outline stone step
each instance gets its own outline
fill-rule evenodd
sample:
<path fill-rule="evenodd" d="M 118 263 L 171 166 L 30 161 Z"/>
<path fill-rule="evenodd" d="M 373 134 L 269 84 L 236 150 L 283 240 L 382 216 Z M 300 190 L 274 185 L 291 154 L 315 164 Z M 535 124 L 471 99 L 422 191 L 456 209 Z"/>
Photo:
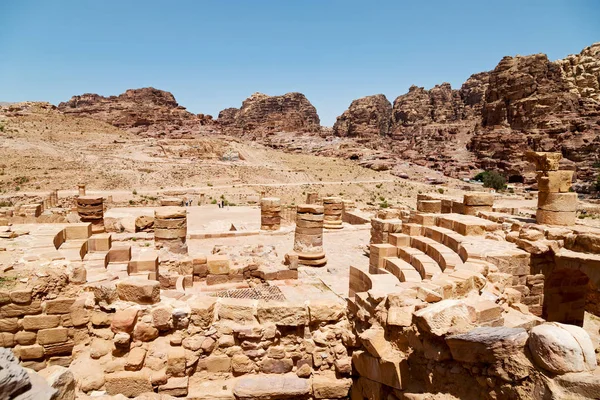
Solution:
<path fill-rule="evenodd" d="M 434 260 L 440 267 L 444 271 L 457 268 L 461 266 L 463 262 L 459 255 L 447 246 L 432 239 L 424 236 L 414 236 L 410 238 L 410 246 L 418 249 L 426 254 Z"/>
<path fill-rule="evenodd" d="M 430 279 L 435 276 L 442 273 L 442 270 L 436 261 L 420 250 L 412 247 L 398 247 L 398 257 L 411 264 L 420 274 L 423 279 Z"/>
<path fill-rule="evenodd" d="M 400 282 L 422 282 L 421 274 L 410 264 L 404 260 L 397 257 L 389 257 L 385 259 L 385 263 L 384 268 L 398 278 Z"/>
<path fill-rule="evenodd" d="M 188 389 L 188 393 L 186 397 L 187 400 L 235 400 L 232 390 L 236 379 L 208 380 L 201 381 L 193 376 L 190 379 Z"/>
<path fill-rule="evenodd" d="M 437 226 L 449 229 L 465 236 L 480 236 L 485 235 L 486 232 L 493 231 L 500 229 L 502 225 L 485 219 L 470 215 L 454 214 L 443 214 L 438 217 L 436 222 Z"/>

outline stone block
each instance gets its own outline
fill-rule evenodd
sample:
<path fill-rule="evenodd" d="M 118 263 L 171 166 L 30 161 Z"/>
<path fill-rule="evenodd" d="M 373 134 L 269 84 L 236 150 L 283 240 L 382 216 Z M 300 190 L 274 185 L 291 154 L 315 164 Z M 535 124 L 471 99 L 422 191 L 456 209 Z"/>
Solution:
<path fill-rule="evenodd" d="M 417 201 L 417 211 L 425 213 L 441 213 L 442 205 L 442 204 L 441 200 L 421 200 Z"/>
<path fill-rule="evenodd" d="M 377 382 L 396 389 L 401 390 L 405 388 L 406 384 L 405 380 L 410 380 L 410 375 L 407 360 L 391 355 L 385 358 L 376 358 L 363 351 L 355 351 L 352 356 L 352 363 L 359 375 L 372 381 Z"/>
<path fill-rule="evenodd" d="M 315 399 L 332 399 L 347 398 L 349 390 L 352 384 L 352 379 L 348 378 L 337 378 L 334 371 L 321 371 L 313 376 L 313 394 Z"/>
<path fill-rule="evenodd" d="M 239 378 L 233 385 L 233 393 L 236 399 L 246 400 L 263 399 L 302 399 L 311 394 L 311 381 L 297 377 L 296 374 L 289 373 L 282 375 L 246 375 Z"/>
<path fill-rule="evenodd" d="M 120 300 L 134 302 L 140 304 L 154 304 L 160 302 L 160 282 L 153 280 L 149 280 L 141 278 L 132 277 L 119 281 L 117 284 L 117 294 Z"/>
<path fill-rule="evenodd" d="M 44 349 L 41 345 L 36 344 L 28 346 L 19 346 L 15 351 L 18 355 L 20 359 L 24 361 L 42 359 L 44 356 Z"/>
<path fill-rule="evenodd" d="M 153 390 L 149 375 L 144 371 L 122 371 L 105 375 L 105 381 L 106 393 L 110 395 L 122 395 L 126 397 L 134 397 L 139 396 L 145 393 L 153 392 Z"/>
<path fill-rule="evenodd" d="M 308 324 L 308 317 L 306 309 L 303 304 L 293 304 L 285 302 L 259 301 L 257 311 L 258 319 L 261 324 L 272 322 L 279 326 L 300 326 Z"/>
<path fill-rule="evenodd" d="M 206 358 L 206 365 L 208 373 L 227 373 L 231 371 L 231 359 L 226 355 L 212 355 Z"/>
<path fill-rule="evenodd" d="M 171 377 L 181 377 L 185 376 L 186 370 L 186 358 L 185 349 L 182 347 L 170 347 L 167 353 L 167 375 Z"/>
<path fill-rule="evenodd" d="M 538 172 L 537 176 L 538 188 L 539 192 L 564 193 L 569 192 L 571 188 L 574 171 L 564 170 L 554 171 Z"/>
<path fill-rule="evenodd" d="M 121 332 L 129 333 L 133 332 L 134 327 L 137 321 L 139 310 L 137 307 L 130 307 L 130 308 L 119 310 L 115 313 L 111 322 L 111 330 L 116 333 Z"/>
<path fill-rule="evenodd" d="M 103 233 L 101 234 L 96 234 L 88 239 L 88 250 L 91 252 L 110 251 L 112 244 L 112 234 L 108 233 Z"/>
<path fill-rule="evenodd" d="M 230 268 L 230 258 L 226 255 L 211 255 L 207 257 L 207 269 L 209 274 L 218 275 L 225 275 L 229 274 Z"/>
<path fill-rule="evenodd" d="M 562 154 L 557 152 L 539 152 L 529 151 L 525 153 L 526 160 L 534 164 L 536 171 L 557 171 L 559 168 L 559 163 L 562 158 Z"/>
<path fill-rule="evenodd" d="M 554 193 L 540 192 L 538 195 L 538 208 L 546 211 L 563 212 L 576 212 L 577 208 L 578 200 L 577 193 Z"/>
<path fill-rule="evenodd" d="M 551 211 L 540 209 L 538 209 L 536 213 L 536 221 L 540 224 L 551 225 L 568 226 L 575 225 L 576 221 L 576 213 L 569 211 Z"/>
<path fill-rule="evenodd" d="M 215 316 L 215 309 L 216 299 L 211 297 L 195 297 L 187 301 L 191 311 L 190 316 L 190 320 L 192 324 L 201 328 L 205 329 L 213 323 Z"/>
<path fill-rule="evenodd" d="M 35 315 L 31 316 L 25 316 L 22 321 L 23 329 L 35 331 L 36 330 L 54 328 L 59 326 L 61 319 L 60 315 Z"/>
<path fill-rule="evenodd" d="M 66 240 L 72 240 L 87 239 L 92 236 L 92 223 L 74 223 L 66 225 L 65 230 L 65 236 Z"/>
<path fill-rule="evenodd" d="M 187 210 L 184 207 L 169 206 L 165 207 L 155 208 L 155 221 L 158 219 L 177 219 L 186 218 L 187 214 Z"/>
<path fill-rule="evenodd" d="M 124 368 L 128 371 L 136 371 L 140 370 L 143 366 L 144 361 L 146 356 L 146 350 L 141 347 L 133 347 L 127 356 Z"/>
<path fill-rule="evenodd" d="M 163 384 L 158 387 L 158 391 L 161 395 L 165 395 L 177 397 L 187 396 L 188 390 L 189 379 L 186 375 L 185 377 L 172 377 L 168 379 L 167 383 Z"/>
<path fill-rule="evenodd" d="M 480 327 L 472 330 L 466 333 L 449 336 L 445 338 L 454 359 L 459 362 L 492 364 L 500 360 L 518 357 L 525 358 L 524 348 L 528 338 L 527 330 L 520 328 L 496 327 Z"/>
<path fill-rule="evenodd" d="M 475 193 L 468 193 L 464 194 L 464 198 L 463 202 L 464 206 L 493 206 L 494 200 L 494 195 L 490 193 L 484 192 L 477 192 Z"/>
<path fill-rule="evenodd" d="M 74 298 L 57 298 L 59 299 L 49 300 L 46 301 L 45 310 L 46 314 L 66 314 L 70 313 L 70 307 L 74 304 L 75 300 Z"/>
<path fill-rule="evenodd" d="M 19 329 L 18 319 L 16 318 L 7 318 L 3 319 L 0 319 L 0 332 L 7 332 L 16 333 Z"/>
<path fill-rule="evenodd" d="M 110 248 L 108 255 L 108 263 L 118 263 L 129 262 L 131 259 L 131 246 L 127 245 L 115 245 Z"/>
<path fill-rule="evenodd" d="M 39 344 L 43 345 L 60 343 L 68 341 L 68 328 L 51 328 L 47 329 L 39 330 L 37 336 Z"/>

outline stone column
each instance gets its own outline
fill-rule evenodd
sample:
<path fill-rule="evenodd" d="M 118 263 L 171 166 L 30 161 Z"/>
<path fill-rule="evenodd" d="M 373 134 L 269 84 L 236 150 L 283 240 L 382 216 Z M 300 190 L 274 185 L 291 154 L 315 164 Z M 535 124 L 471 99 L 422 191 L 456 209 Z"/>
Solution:
<path fill-rule="evenodd" d="M 104 231 L 103 212 L 104 214 L 103 198 L 100 196 L 79 196 L 76 200 L 77 212 L 82 222 L 87 222 L 92 223 L 92 228 L 94 232 Z"/>
<path fill-rule="evenodd" d="M 186 237 L 187 235 L 187 213 L 185 207 L 160 207 L 155 210 L 154 230 L 155 238 L 155 244 L 156 248 L 165 247 L 170 251 L 174 253 L 187 253 Z"/>
<path fill-rule="evenodd" d="M 576 215 L 578 199 L 577 193 L 570 192 L 573 175 L 573 171 L 563 170 L 559 170 L 559 162 L 562 157 L 562 153 L 528 152 L 526 155 L 527 160 L 535 164 L 537 173 L 538 191 L 538 202 L 536 216 L 537 223 L 551 225 L 574 225 L 576 221 Z"/>
<path fill-rule="evenodd" d="M 306 204 L 306 205 L 297 205 L 296 223 L 294 245 L 294 251 L 298 257 L 298 263 L 302 265 L 318 267 L 324 266 L 327 261 L 323 247 L 323 232 L 324 210 L 323 206 Z"/>
<path fill-rule="evenodd" d="M 476 216 L 478 212 L 491 212 L 493 208 L 494 196 L 493 194 L 485 192 L 477 192 L 473 193 L 469 193 L 464 195 L 463 204 L 463 214 Z M 440 213 L 441 211 L 441 201 L 440 203 Z"/>
<path fill-rule="evenodd" d="M 324 228 L 329 229 L 343 229 L 342 221 L 343 203 L 341 198 L 337 197 L 323 197 L 324 215 Z"/>
<path fill-rule="evenodd" d="M 84 184 L 78 184 L 79 197 L 80 196 L 86 196 L 86 185 Z"/>
<path fill-rule="evenodd" d="M 279 198 L 267 197 L 261 199 L 261 230 L 279 230 L 281 222 L 281 202 Z"/>
<path fill-rule="evenodd" d="M 306 204 L 317 204 L 318 202 L 318 193 L 316 192 L 309 192 L 307 193 Z"/>

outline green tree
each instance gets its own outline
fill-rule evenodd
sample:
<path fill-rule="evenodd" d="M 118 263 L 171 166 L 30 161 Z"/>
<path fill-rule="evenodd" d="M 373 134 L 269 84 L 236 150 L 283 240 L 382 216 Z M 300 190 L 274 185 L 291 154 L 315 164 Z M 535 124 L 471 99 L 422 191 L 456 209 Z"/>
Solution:
<path fill-rule="evenodd" d="M 476 175 L 473 180 L 482 181 L 484 187 L 492 188 L 498 191 L 506 188 L 506 180 L 503 175 L 496 171 L 485 171 Z"/>

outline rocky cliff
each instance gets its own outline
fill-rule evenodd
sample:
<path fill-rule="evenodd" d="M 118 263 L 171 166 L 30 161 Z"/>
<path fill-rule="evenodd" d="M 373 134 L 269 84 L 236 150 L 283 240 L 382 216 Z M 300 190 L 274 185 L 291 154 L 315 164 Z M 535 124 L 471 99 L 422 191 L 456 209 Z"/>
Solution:
<path fill-rule="evenodd" d="M 216 129 L 216 125 L 211 116 L 200 114 L 196 115 L 189 112 L 177 103 L 174 97 L 171 93 L 149 87 L 150 88 L 131 89 L 120 95 L 106 97 L 90 93 L 72 97 L 69 101 L 58 104 L 58 109 L 67 114 L 84 116 L 104 121 L 117 127 L 148 136 L 166 136 L 175 137 L 186 134 L 192 134 Z"/>
<path fill-rule="evenodd" d="M 390 120 L 392 113 L 392 105 L 383 94 L 380 94 L 361 98 L 353 101 L 348 109 L 342 115 L 338 117 L 333 127 L 333 133 L 338 136 L 358 137 L 376 135 L 388 135 L 390 131 Z"/>
<path fill-rule="evenodd" d="M 219 113 L 218 121 L 225 132 L 261 133 L 278 132 L 320 132 L 320 120 L 315 108 L 302 93 L 289 93 L 279 96 L 270 96 L 260 93 L 255 93 L 243 102 L 240 109 L 230 108 L 224 110 Z"/>
<path fill-rule="evenodd" d="M 413 85 L 407 93 L 396 98 L 389 119 L 389 140 L 385 145 L 399 158 L 437 169 L 449 175 L 463 177 L 470 176 L 474 169 L 501 169 L 513 181 L 529 180 L 531 167 L 524 160 L 525 150 L 546 151 L 559 151 L 578 168 L 578 178 L 590 181 L 598 171 L 594 167 L 600 158 L 600 43 L 596 43 L 577 54 L 552 62 L 543 54 L 503 58 L 493 71 L 474 74 L 456 91 L 447 82 L 428 90 Z M 338 119 L 333 134 L 346 137 L 351 126 L 353 136 L 370 136 L 386 133 L 373 127 L 386 126 L 386 121 L 379 119 L 376 124 L 366 122 L 365 115 L 374 102 L 365 100 L 376 96 L 356 100 Z"/>

